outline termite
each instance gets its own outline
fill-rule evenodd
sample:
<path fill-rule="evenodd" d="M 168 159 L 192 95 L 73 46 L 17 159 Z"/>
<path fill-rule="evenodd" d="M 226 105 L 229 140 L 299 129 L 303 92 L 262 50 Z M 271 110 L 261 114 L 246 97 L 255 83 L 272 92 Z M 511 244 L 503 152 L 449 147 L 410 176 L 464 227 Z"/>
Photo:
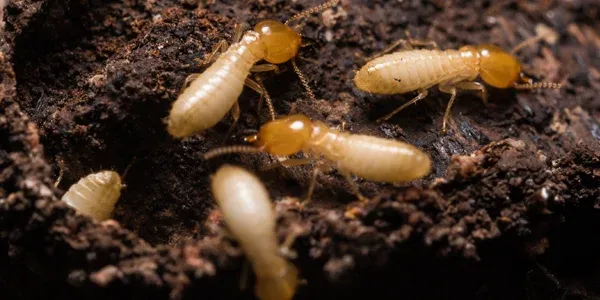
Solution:
<path fill-rule="evenodd" d="M 521 73 L 521 64 L 515 56 L 492 44 L 468 45 L 456 50 L 439 50 L 434 41 L 424 42 L 400 40 L 384 51 L 385 54 L 401 44 L 405 44 L 406 50 L 384 55 L 371 60 L 355 74 L 354 83 L 360 89 L 367 92 L 378 94 L 399 94 L 416 90 L 420 93 L 414 98 L 376 121 L 380 123 L 390 118 L 408 106 L 428 96 L 428 89 L 437 84 L 440 91 L 451 95 L 443 118 L 442 131 L 446 133 L 446 124 L 458 90 L 473 90 L 481 92 L 482 102 L 487 103 L 487 90 L 483 84 L 475 81 L 477 77 L 481 77 L 484 82 L 493 87 L 498 88 L 534 89 L 545 88 L 559 89 L 562 85 L 558 83 L 546 82 L 535 82 Z M 429 45 L 434 46 L 433 50 L 420 49 L 416 50 L 412 49 L 411 44 Z"/>
<path fill-rule="evenodd" d="M 80 179 L 77 183 L 73 184 L 63 196 L 61 200 L 65 202 L 79 213 L 89 216 L 97 221 L 101 221 L 109 219 L 114 209 L 116 203 L 120 197 L 121 191 L 125 186 L 122 182 L 135 160 L 135 156 L 130 163 L 125 169 L 121 178 L 117 172 L 106 170 L 90 174 Z M 59 177 L 55 184 L 57 187 L 63 175 L 63 161 L 59 159 L 59 165 L 61 165 L 61 169 Z"/>
<path fill-rule="evenodd" d="M 360 192 L 357 185 L 352 179 L 351 174 L 373 181 L 392 183 L 411 181 L 424 176 L 430 172 L 431 162 L 427 154 L 410 144 L 394 140 L 366 135 L 353 134 L 332 128 L 319 121 L 311 121 L 306 115 L 296 114 L 265 123 L 256 134 L 246 137 L 246 141 L 255 145 L 245 145 L 216 148 L 205 153 L 204 158 L 209 159 L 222 154 L 241 152 L 264 152 L 278 156 L 288 156 L 301 151 L 310 156 L 304 159 L 289 159 L 279 162 L 285 166 L 294 166 L 312 163 L 315 156 L 323 156 L 328 163 L 314 167 L 312 178 L 307 195 L 309 201 L 316 182 L 316 177 L 324 165 L 333 166 L 343 175 L 350 185 L 354 194 L 362 201 L 368 200 Z"/>
<path fill-rule="evenodd" d="M 229 165 L 224 165 L 213 175 L 211 184 L 212 192 L 221 211 L 227 227 L 239 242 L 246 256 L 251 263 L 257 278 L 256 282 L 255 293 L 260 300 L 281 300 L 292 299 L 298 284 L 297 271 L 295 266 L 281 256 L 275 230 L 276 220 L 271 200 L 265 187 L 259 179 L 253 174 L 240 167 Z"/>
<path fill-rule="evenodd" d="M 120 196 L 121 190 L 124 186 L 118 173 L 111 171 L 101 171 L 101 172 L 90 174 L 80 180 L 75 184 L 72 185 L 62 198 L 66 203 L 80 213 L 91 217 L 96 220 L 101 221 L 109 219 L 114 207 Z"/>
<path fill-rule="evenodd" d="M 222 52 L 211 66 L 202 73 L 189 75 L 185 82 L 192 82 L 179 96 L 173 105 L 168 118 L 168 131 L 174 138 L 183 138 L 195 133 L 208 129 L 218 123 L 230 110 L 233 118 L 232 129 L 239 118 L 239 106 L 237 101 L 243 89 L 244 85 L 254 90 L 266 99 L 271 118 L 275 120 L 275 114 L 270 98 L 261 83 L 247 77 L 252 72 L 262 72 L 273 71 L 278 72 L 278 65 L 291 60 L 293 65 L 309 95 L 313 96 L 306 81 L 295 64 L 295 58 L 302 42 L 301 35 L 287 24 L 336 5 L 340 0 L 332 0 L 297 14 L 283 23 L 273 20 L 266 20 L 256 24 L 253 30 L 244 31 L 248 25 L 236 26 L 233 36 L 234 44 L 229 47 L 226 41 L 221 41 L 214 52 L 210 54 L 206 61 L 210 61 L 218 52 Z M 263 64 L 254 65 L 262 60 L 267 62 Z"/>

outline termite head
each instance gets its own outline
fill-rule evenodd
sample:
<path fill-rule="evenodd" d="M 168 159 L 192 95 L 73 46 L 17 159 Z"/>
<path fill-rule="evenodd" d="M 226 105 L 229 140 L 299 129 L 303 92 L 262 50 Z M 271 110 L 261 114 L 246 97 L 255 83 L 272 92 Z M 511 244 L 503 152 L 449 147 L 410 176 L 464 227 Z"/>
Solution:
<path fill-rule="evenodd" d="M 519 80 L 521 72 L 521 65 L 515 56 L 494 45 L 488 44 L 477 45 L 476 48 L 480 61 L 480 77 L 488 84 L 497 88 L 506 88 L 511 87 Z"/>
<path fill-rule="evenodd" d="M 276 155 L 290 155 L 295 153 L 301 151 L 307 141 L 311 138 L 312 130 L 312 123 L 308 117 L 300 114 L 296 114 L 268 122 L 262 126 L 257 134 L 246 138 L 246 141 L 255 143 L 258 147 L 271 154 Z"/>
<path fill-rule="evenodd" d="M 98 173 L 97 174 L 97 179 L 102 182 L 106 184 L 116 188 L 121 189 L 125 186 L 122 182 L 121 178 L 119 174 L 113 171 L 102 171 Z"/>
<path fill-rule="evenodd" d="M 255 26 L 254 31 L 259 33 L 261 40 L 265 46 L 267 53 L 264 59 L 266 61 L 273 64 L 281 64 L 295 57 L 301 45 L 301 35 L 288 26 L 280 22 L 273 20 L 266 20 L 259 23 Z"/>

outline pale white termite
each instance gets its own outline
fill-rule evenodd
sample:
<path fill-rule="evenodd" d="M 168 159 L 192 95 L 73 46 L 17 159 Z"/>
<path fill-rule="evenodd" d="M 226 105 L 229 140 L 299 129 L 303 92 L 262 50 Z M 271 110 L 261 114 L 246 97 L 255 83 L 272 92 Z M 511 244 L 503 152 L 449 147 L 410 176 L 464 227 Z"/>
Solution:
<path fill-rule="evenodd" d="M 184 138 L 196 132 L 205 130 L 215 125 L 231 110 L 235 125 L 239 117 L 239 108 L 237 101 L 245 84 L 266 98 L 272 120 L 276 117 L 270 99 L 260 83 L 248 78 L 249 72 L 278 71 L 277 65 L 292 60 L 294 67 L 307 91 L 312 95 L 304 78 L 295 64 L 295 57 L 301 45 L 301 35 L 286 24 L 290 22 L 335 5 L 340 0 L 333 0 L 300 13 L 288 20 L 285 24 L 274 20 L 266 20 L 257 24 L 254 29 L 243 32 L 245 28 L 241 26 L 237 27 L 234 36 L 235 43 L 228 48 L 226 41 L 221 41 L 217 48 L 223 52 L 210 67 L 200 74 L 190 75 L 186 81 L 192 82 L 179 96 L 173 105 L 168 120 L 168 131 L 174 138 Z M 255 66 L 261 59 L 268 63 Z M 209 61 L 217 53 L 209 56 Z"/>
<path fill-rule="evenodd" d="M 100 221 L 109 219 L 114 207 L 120 196 L 121 190 L 124 186 L 118 173 L 111 171 L 102 171 L 100 172 L 91 174 L 79 180 L 76 184 L 72 185 L 62 198 L 66 203 L 80 213 L 91 217 L 96 220 Z"/>
<path fill-rule="evenodd" d="M 415 180 L 430 173 L 431 161 L 427 154 L 410 144 L 393 140 L 365 135 L 353 134 L 336 130 L 319 121 L 312 121 L 304 115 L 296 114 L 265 123 L 256 135 L 245 138 L 257 146 L 232 146 L 214 149 L 203 155 L 207 159 L 227 153 L 244 152 L 259 152 L 263 151 L 273 155 L 288 156 L 301 151 L 314 156 L 322 156 L 344 176 L 350 184 L 355 194 L 362 200 L 366 200 L 352 180 L 351 174 L 375 181 L 393 183 Z M 286 160 L 280 163 L 288 166 L 312 163 L 313 157 L 305 159 L 291 159 Z M 307 196 L 309 200 L 315 184 L 317 174 L 323 166 L 316 166 Z"/>
<path fill-rule="evenodd" d="M 406 107 L 427 96 L 429 88 L 437 84 L 441 92 L 451 94 L 443 119 L 442 129 L 445 133 L 447 120 L 458 90 L 473 90 L 480 91 L 483 101 L 487 102 L 487 92 L 484 85 L 474 80 L 479 76 L 488 84 L 497 88 L 507 88 L 512 87 L 517 89 L 560 88 L 561 84 L 544 82 L 535 83 L 521 72 L 521 65 L 516 57 L 496 46 L 489 44 L 465 46 L 457 50 L 405 50 L 381 56 L 370 61 L 355 74 L 354 83 L 361 90 L 377 94 L 399 94 L 416 90 L 420 93 L 414 98 L 378 120 L 377 122 L 385 121 Z M 387 52 L 402 42 L 410 48 L 410 43 L 402 40 L 385 51 Z M 436 47 L 435 42 L 430 42 Z"/>
<path fill-rule="evenodd" d="M 212 192 L 221 211 L 227 227 L 239 242 L 246 256 L 251 263 L 257 278 L 255 292 L 258 298 L 262 300 L 287 300 L 293 297 L 298 283 L 296 267 L 281 256 L 275 230 L 276 222 L 273 206 L 266 188 L 256 176 L 242 168 L 230 165 L 221 166 L 212 178 Z"/>

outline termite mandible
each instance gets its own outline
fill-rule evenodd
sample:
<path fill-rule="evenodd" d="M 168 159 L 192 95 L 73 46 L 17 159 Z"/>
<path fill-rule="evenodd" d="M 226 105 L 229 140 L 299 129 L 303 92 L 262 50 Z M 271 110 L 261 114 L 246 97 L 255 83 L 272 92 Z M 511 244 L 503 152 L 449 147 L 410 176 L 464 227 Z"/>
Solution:
<path fill-rule="evenodd" d="M 366 197 L 361 194 L 356 183 L 352 180 L 351 173 L 369 180 L 392 183 L 411 181 L 427 175 L 431 167 L 431 162 L 429 156 L 411 144 L 384 138 L 338 131 L 319 121 L 312 121 L 304 115 L 298 114 L 284 117 L 264 124 L 256 134 L 244 139 L 255 146 L 246 145 L 221 147 L 208 151 L 204 156 L 205 160 L 228 153 L 251 152 L 264 152 L 279 156 L 288 156 L 301 151 L 312 156 L 322 156 L 343 175 L 350 185 L 354 194 L 362 201 L 367 201 Z M 303 159 L 287 159 L 280 163 L 285 166 L 294 166 L 313 163 L 314 157 Z M 323 166 L 318 166 L 314 169 L 306 200 L 310 200 L 316 181 L 316 177 Z"/>
<path fill-rule="evenodd" d="M 439 50 L 436 43 L 432 41 L 412 43 L 406 40 L 400 40 L 383 52 L 389 52 L 395 47 L 402 44 L 408 49 L 377 57 L 369 61 L 355 74 L 354 83 L 360 89 L 367 92 L 378 94 L 398 94 L 417 90 L 420 94 L 377 121 L 379 123 L 387 120 L 408 106 L 428 96 L 428 89 L 437 84 L 440 91 L 451 95 L 443 118 L 442 131 L 446 133 L 446 124 L 458 90 L 471 90 L 480 91 L 483 102 L 487 103 L 487 90 L 483 84 L 475 81 L 478 76 L 486 83 L 496 88 L 534 89 L 545 88 L 557 89 L 561 87 L 560 83 L 546 82 L 534 82 L 521 72 L 521 64 L 515 56 L 492 44 L 468 45 L 456 50 Z M 420 49 L 416 50 L 412 49 L 411 44 L 427 45 L 434 46 L 434 50 Z"/>
<path fill-rule="evenodd" d="M 273 20 L 266 20 L 259 23 L 251 30 L 244 32 L 246 26 L 237 26 L 233 36 L 234 44 L 228 47 L 226 41 L 221 41 L 206 61 L 211 61 L 218 51 L 222 52 L 211 66 L 202 73 L 189 75 L 185 82 L 192 82 L 179 96 L 173 105 L 168 118 L 167 130 L 174 138 L 183 138 L 195 133 L 208 129 L 217 123 L 231 110 L 233 118 L 233 129 L 239 117 L 239 108 L 237 101 L 242 91 L 244 85 L 254 90 L 266 99 L 271 118 L 275 120 L 275 114 L 270 98 L 260 82 L 248 78 L 249 72 L 257 72 L 278 71 L 278 65 L 291 60 L 294 68 L 310 97 L 313 95 L 304 76 L 300 72 L 295 63 L 295 58 L 301 45 L 302 39 L 300 34 L 287 24 L 306 17 L 311 14 L 324 10 L 337 4 L 340 0 L 332 0 L 323 4 L 306 10 L 294 16 L 283 23 Z M 267 64 L 254 65 L 263 59 Z"/>

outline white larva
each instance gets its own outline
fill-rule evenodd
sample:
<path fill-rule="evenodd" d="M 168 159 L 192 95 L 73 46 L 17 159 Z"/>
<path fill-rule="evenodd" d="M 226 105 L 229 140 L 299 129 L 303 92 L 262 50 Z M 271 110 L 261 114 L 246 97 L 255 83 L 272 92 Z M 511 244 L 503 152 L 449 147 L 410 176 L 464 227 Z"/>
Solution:
<path fill-rule="evenodd" d="M 257 278 L 255 293 L 262 300 L 273 300 L 292 299 L 297 285 L 297 272 L 295 267 L 280 255 L 275 229 L 276 221 L 272 203 L 265 187 L 257 177 L 244 169 L 236 166 L 223 165 L 212 178 L 212 191 L 227 226 L 239 242 L 246 256 L 251 263 Z"/>
<path fill-rule="evenodd" d="M 120 192 L 123 187 L 119 174 L 112 171 L 102 171 L 100 172 L 91 174 L 79 180 L 76 184 L 72 185 L 62 198 L 66 203 L 80 213 L 91 217 L 96 220 L 100 221 L 108 219 L 114 209 L 114 207 L 120 196 Z"/>

